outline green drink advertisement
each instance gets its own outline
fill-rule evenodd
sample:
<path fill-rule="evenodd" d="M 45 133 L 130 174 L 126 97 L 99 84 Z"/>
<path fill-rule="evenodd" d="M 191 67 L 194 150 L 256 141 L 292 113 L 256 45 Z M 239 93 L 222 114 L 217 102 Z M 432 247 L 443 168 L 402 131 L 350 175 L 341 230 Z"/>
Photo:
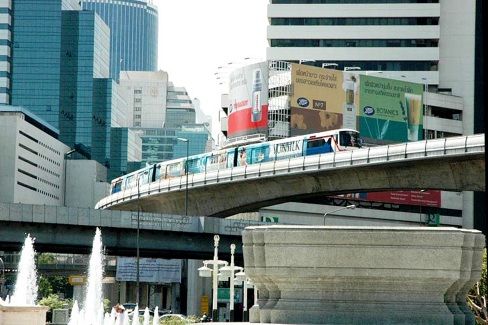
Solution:
<path fill-rule="evenodd" d="M 375 77 L 365 75 L 361 75 L 360 79 L 359 100 L 359 126 L 360 132 L 363 137 L 399 142 L 415 141 L 423 139 L 423 86 L 422 84 Z"/>

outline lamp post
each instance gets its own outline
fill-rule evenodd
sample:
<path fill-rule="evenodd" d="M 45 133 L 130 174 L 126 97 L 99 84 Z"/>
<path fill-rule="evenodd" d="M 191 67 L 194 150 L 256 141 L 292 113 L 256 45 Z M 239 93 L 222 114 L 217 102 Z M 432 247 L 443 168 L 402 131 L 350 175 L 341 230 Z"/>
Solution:
<path fill-rule="evenodd" d="M 139 249 L 140 244 L 139 240 L 140 236 L 140 177 L 138 177 L 137 182 L 137 194 L 138 192 L 137 198 L 138 202 L 137 203 L 137 223 L 136 244 L 136 304 L 139 305 L 140 285 L 140 247 Z"/>
<path fill-rule="evenodd" d="M 361 70 L 361 68 L 356 66 L 352 66 L 354 67 L 344 67 L 344 71 L 357 70 Z"/>
<path fill-rule="evenodd" d="M 427 140 L 428 134 L 428 132 L 425 123 L 425 118 L 427 113 L 427 109 L 426 100 L 425 102 L 427 91 L 428 93 L 427 78 L 425 77 L 421 77 L 422 82 L 423 80 L 424 86 L 423 103 L 423 122 L 424 136 L 424 140 Z"/>
<path fill-rule="evenodd" d="M 243 294 L 243 321 L 245 322 L 249 321 L 248 314 L 248 288 L 252 288 L 254 287 L 253 282 L 249 279 L 247 277 L 243 269 L 241 271 L 235 274 L 235 280 L 237 284 L 242 284 L 244 293 Z M 256 297 L 257 295 L 255 293 L 255 300 L 256 302 Z"/>
<path fill-rule="evenodd" d="M 220 238 L 219 235 L 214 235 L 214 255 L 213 260 L 207 260 L 203 261 L 204 266 L 198 269 L 200 277 L 208 277 L 212 276 L 213 278 L 212 306 L 212 321 L 218 321 L 218 316 L 217 300 L 218 280 L 217 278 L 218 274 L 218 265 L 225 265 L 229 264 L 225 261 L 218 260 L 218 247 Z M 213 270 L 207 267 L 208 264 L 213 265 Z"/>
<path fill-rule="evenodd" d="M 183 138 L 177 138 L 179 141 L 186 142 L 186 155 L 185 166 L 186 180 L 185 199 L 185 216 L 189 215 L 188 214 L 188 175 L 189 173 L 188 168 L 189 148 L 189 139 Z"/>
<path fill-rule="evenodd" d="M 357 207 L 354 205 L 349 205 L 347 206 L 341 207 L 331 211 L 325 213 L 323 217 L 323 222 L 325 227 L 325 220 L 327 215 L 341 210 L 348 209 L 354 209 Z"/>
<path fill-rule="evenodd" d="M 422 224 L 422 208 L 423 198 L 423 194 L 421 194 L 427 191 L 425 189 L 421 189 L 420 192 L 419 209 L 419 222 L 421 226 Z"/>
<path fill-rule="evenodd" d="M 63 202 L 63 206 L 66 206 L 66 191 L 67 185 L 66 187 L 67 177 L 67 158 L 72 154 L 76 152 L 76 149 L 72 149 L 70 150 L 64 154 L 64 189 Z"/>
<path fill-rule="evenodd" d="M 2 265 L 2 275 L 0 279 L 1 279 L 0 284 L 0 298 L 2 298 L 2 294 L 5 282 L 5 266 L 2 258 L 0 258 L 0 261 Z"/>
<path fill-rule="evenodd" d="M 334 69 L 338 67 L 338 64 L 336 63 L 322 63 L 322 68 L 330 67 L 334 67 Z"/>
<path fill-rule="evenodd" d="M 230 247 L 231 251 L 231 261 L 230 266 L 225 266 L 220 269 L 220 270 L 222 277 L 231 279 L 230 280 L 230 294 L 229 296 L 230 322 L 234 322 L 234 306 L 235 300 L 234 302 L 235 290 L 235 280 L 234 278 L 235 270 L 241 270 L 244 268 L 237 266 L 235 266 L 234 261 L 234 256 L 236 245 L 231 243 Z"/>

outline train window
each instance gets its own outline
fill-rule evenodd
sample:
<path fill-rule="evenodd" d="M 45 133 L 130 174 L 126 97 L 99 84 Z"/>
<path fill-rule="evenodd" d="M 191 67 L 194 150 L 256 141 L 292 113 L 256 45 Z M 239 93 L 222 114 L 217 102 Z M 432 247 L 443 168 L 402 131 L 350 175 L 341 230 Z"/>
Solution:
<path fill-rule="evenodd" d="M 318 139 L 314 140 L 308 140 L 307 145 L 307 149 L 320 147 L 324 146 L 325 140 L 323 139 Z"/>
<path fill-rule="evenodd" d="M 360 147 L 358 132 L 346 131 L 340 131 L 339 134 L 339 142 L 340 146 L 347 147 L 351 147 L 349 146 L 356 147 Z"/>
<path fill-rule="evenodd" d="M 112 189 L 112 193 L 116 193 L 121 191 L 122 187 L 122 182 L 123 181 L 120 180 L 116 181 L 113 185 Z"/>

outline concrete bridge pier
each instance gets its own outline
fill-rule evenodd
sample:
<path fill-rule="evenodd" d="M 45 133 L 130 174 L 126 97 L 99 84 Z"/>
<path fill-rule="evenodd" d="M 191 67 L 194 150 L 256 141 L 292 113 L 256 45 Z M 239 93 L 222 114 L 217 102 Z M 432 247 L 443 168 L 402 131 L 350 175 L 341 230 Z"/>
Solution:
<path fill-rule="evenodd" d="M 481 276 L 484 235 L 479 231 L 445 227 L 437 228 L 419 227 L 329 227 L 297 226 L 258 226 L 246 228 L 243 233 L 243 247 L 245 271 L 260 292 L 257 304 L 250 309 L 250 323 L 305 324 L 474 324 L 474 316 L 465 301 L 467 292 Z"/>

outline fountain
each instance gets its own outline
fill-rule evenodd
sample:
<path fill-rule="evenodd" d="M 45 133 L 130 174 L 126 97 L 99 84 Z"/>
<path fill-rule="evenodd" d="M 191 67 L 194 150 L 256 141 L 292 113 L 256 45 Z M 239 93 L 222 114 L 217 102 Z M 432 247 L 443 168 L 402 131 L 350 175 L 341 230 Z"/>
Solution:
<path fill-rule="evenodd" d="M 78 309 L 78 302 L 75 301 L 71 314 L 69 325 L 104 325 L 106 316 L 105 318 L 103 307 L 103 296 L 102 285 L 104 265 L 104 258 L 101 234 L 101 230 L 97 227 L 94 239 L 93 238 L 92 252 L 90 256 L 87 287 L 82 309 Z"/>
<path fill-rule="evenodd" d="M 34 240 L 29 234 L 26 238 L 21 252 L 21 256 L 19 264 L 19 271 L 14 288 L 14 294 L 4 302 L 0 297 L 0 325 L 45 325 L 46 321 L 46 313 L 50 307 L 44 306 L 36 305 L 36 301 L 38 292 L 37 279 L 37 272 L 35 262 Z M 68 325 L 119 325 L 115 311 L 112 309 L 111 313 L 104 313 L 102 284 L 104 269 L 104 258 L 101 234 L 100 228 L 97 228 L 93 241 L 92 252 L 90 257 L 86 295 L 83 304 L 83 308 L 80 309 L 77 301 L 74 302 L 70 319 Z M 131 325 L 140 325 L 138 315 L 138 306 L 136 308 Z M 147 307 L 144 314 L 144 325 L 149 325 L 149 310 Z M 124 313 L 124 322 L 120 325 L 129 325 L 129 318 L 126 310 Z"/>
<path fill-rule="evenodd" d="M 34 239 L 28 234 L 25 240 L 21 252 L 21 256 L 18 268 L 18 276 L 17 276 L 12 297 L 7 297 L 7 301 L 0 300 L 0 325 L 16 324 L 17 325 L 44 325 L 46 321 L 46 313 L 49 308 L 45 306 L 36 305 L 38 289 L 37 282 L 37 272 L 35 262 Z"/>
<path fill-rule="evenodd" d="M 315 324 L 475 324 L 474 317 L 466 303 L 466 294 L 481 276 L 483 250 L 485 238 L 481 231 L 448 227 L 340 227 L 284 226 L 273 225 L 248 227 L 243 232 L 243 249 L 246 274 L 253 282 L 259 291 L 258 302 L 250 309 L 250 323 Z"/>

